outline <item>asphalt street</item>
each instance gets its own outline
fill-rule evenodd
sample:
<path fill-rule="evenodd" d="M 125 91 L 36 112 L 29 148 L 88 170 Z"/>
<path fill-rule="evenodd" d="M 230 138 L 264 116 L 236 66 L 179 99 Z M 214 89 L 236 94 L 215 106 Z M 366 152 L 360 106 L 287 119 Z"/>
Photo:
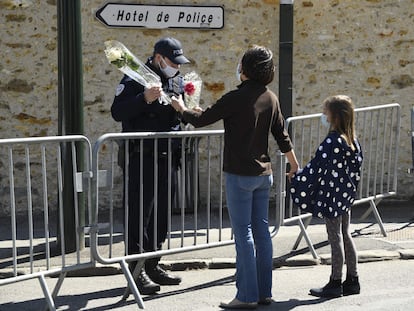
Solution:
<path fill-rule="evenodd" d="M 269 306 L 261 306 L 256 310 L 305 310 L 309 311 L 316 310 L 320 311 L 329 310 L 394 310 L 411 310 L 414 303 L 414 260 L 391 260 L 360 264 L 361 294 L 333 299 L 321 299 L 308 295 L 309 288 L 322 286 L 328 280 L 330 267 L 326 265 L 276 268 L 273 272 L 273 303 Z M 235 295 L 235 284 L 233 280 L 235 269 L 203 269 L 182 271 L 177 274 L 183 277 L 183 282 L 178 286 L 163 286 L 159 294 L 152 296 L 144 296 L 145 310 L 164 311 L 201 311 L 222 310 L 219 306 L 220 301 L 230 301 Z M 66 277 L 56 303 L 58 310 L 116 310 L 120 311 L 137 310 L 138 306 L 131 295 L 126 301 L 120 301 L 126 284 L 125 278 L 121 274 L 110 276 L 97 276 L 84 278 L 74 277 Z M 37 280 L 30 280 L 1 288 L 0 310 L 22 311 L 35 310 L 43 310 L 45 303 Z M 47 282 L 51 287 L 57 279 L 48 279 Z M 22 296 L 22 292 L 31 292 L 30 296 Z"/>
<path fill-rule="evenodd" d="M 413 310 L 414 299 L 414 211 L 412 201 L 405 204 L 385 205 L 379 208 L 388 236 L 382 236 L 378 225 L 372 217 L 362 220 L 357 219 L 365 210 L 354 210 L 351 228 L 358 251 L 360 280 L 362 289 L 361 294 L 328 300 L 307 295 L 310 288 L 323 286 L 327 283 L 330 272 L 330 247 L 326 240 L 326 230 L 324 224 L 313 220 L 307 231 L 311 239 L 319 258 L 314 260 L 303 240 L 295 252 L 291 249 L 299 233 L 298 225 L 283 226 L 273 240 L 274 254 L 273 287 L 273 303 L 269 306 L 260 306 L 258 310 Z M 227 246 L 166 256 L 162 258 L 162 264 L 173 273 L 181 276 L 183 280 L 179 286 L 162 286 L 160 292 L 153 296 L 142 296 L 146 310 L 166 311 L 221 310 L 218 303 L 231 301 L 235 294 L 234 270 L 235 260 L 234 244 Z M 121 301 L 127 282 L 118 265 L 103 267 L 99 265 L 95 268 L 70 274 L 64 280 L 55 302 L 57 310 L 139 310 L 132 294 L 125 301 Z M 0 286 L 0 311 L 45 310 L 46 304 L 40 283 L 36 278 L 11 284 Z M 51 292 L 58 278 L 47 277 L 46 282 Z M 11 259 L 5 258 L 0 260 L 5 266 Z M 117 243 L 116 247 L 123 248 L 122 243 Z M 0 278 L 3 272 L 8 269 L 0 269 Z"/>

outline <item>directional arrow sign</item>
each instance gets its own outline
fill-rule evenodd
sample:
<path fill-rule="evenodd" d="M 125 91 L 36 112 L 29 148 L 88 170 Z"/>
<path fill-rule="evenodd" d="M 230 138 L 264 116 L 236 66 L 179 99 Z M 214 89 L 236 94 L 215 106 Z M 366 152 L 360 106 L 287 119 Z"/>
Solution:
<path fill-rule="evenodd" d="M 96 18 L 109 27 L 129 27 L 164 28 L 192 28 L 219 29 L 223 28 L 224 22 L 224 11 L 223 7 L 217 6 L 192 6 L 170 5 L 149 5 L 131 4 L 107 3 L 95 13 Z"/>

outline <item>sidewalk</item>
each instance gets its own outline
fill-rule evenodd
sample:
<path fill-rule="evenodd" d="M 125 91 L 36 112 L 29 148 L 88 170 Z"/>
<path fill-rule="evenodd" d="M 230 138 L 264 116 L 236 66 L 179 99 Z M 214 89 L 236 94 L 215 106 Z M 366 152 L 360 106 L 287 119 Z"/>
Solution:
<path fill-rule="evenodd" d="M 380 228 L 372 214 L 362 221 L 358 218 L 366 212 L 368 206 L 354 206 L 352 216 L 351 229 L 357 249 L 360 262 L 366 262 L 383 260 L 414 259 L 414 202 L 407 202 L 391 201 L 382 203 L 378 206 L 387 234 L 385 238 L 381 233 Z M 327 241 L 327 236 L 325 226 L 322 220 L 314 218 L 308 228 L 307 232 L 314 246 L 319 258 L 313 258 L 303 238 L 297 250 L 292 251 L 292 248 L 300 232 L 299 226 L 295 225 L 282 226 L 273 240 L 274 267 L 289 266 L 304 266 L 330 263 L 330 247 Z M 235 250 L 234 245 L 225 246 L 170 255 L 162 257 L 161 263 L 168 269 L 175 271 L 183 271 L 187 269 L 202 269 L 207 268 L 214 269 L 235 267 Z M 4 232 L 10 227 L 0 222 L 0 278 L 11 272 L 10 265 L 12 261 L 10 249 L 5 251 L 6 236 L 10 236 L 9 232 Z M 90 268 L 68 273 L 72 275 L 98 275 L 122 273 L 119 265 L 114 265 L 104 268 L 99 263 L 95 268 Z M 113 254 L 123 254 L 123 246 L 121 234 L 113 245 Z M 81 262 L 87 262 L 90 257 L 89 247 L 80 252 Z M 19 264 L 19 272 L 24 273 L 24 268 L 29 266 L 29 262 Z M 71 254 L 65 258 L 66 262 L 75 259 L 75 254 Z M 58 255 L 56 264 L 58 267 L 61 263 Z M 212 229 L 210 234 L 214 235 L 216 230 Z M 52 256 L 51 265 L 55 264 Z M 18 226 L 25 226 L 21 222 Z M 37 264 L 41 266 L 43 262 Z"/>
<path fill-rule="evenodd" d="M 380 228 L 372 214 L 363 220 L 358 220 L 366 212 L 367 206 L 354 206 L 351 224 L 351 229 L 357 249 L 360 262 L 403 259 L 414 259 L 414 202 L 394 202 L 381 203 L 378 208 L 387 233 L 386 238 L 382 234 Z M 283 266 L 301 266 L 323 264 L 330 264 L 330 247 L 327 241 L 325 225 L 322 221 L 314 218 L 309 226 L 307 231 L 317 253 L 320 258 L 314 260 L 303 238 L 296 251 L 291 250 L 300 232 L 300 228 L 296 225 L 282 226 L 273 240 L 274 265 L 278 267 Z M 235 263 L 235 254 L 234 245 L 223 247 L 188 253 L 183 253 L 164 257 L 162 263 L 172 270 L 180 270 L 192 267 L 196 268 L 203 267 L 216 269 L 234 267 Z"/>

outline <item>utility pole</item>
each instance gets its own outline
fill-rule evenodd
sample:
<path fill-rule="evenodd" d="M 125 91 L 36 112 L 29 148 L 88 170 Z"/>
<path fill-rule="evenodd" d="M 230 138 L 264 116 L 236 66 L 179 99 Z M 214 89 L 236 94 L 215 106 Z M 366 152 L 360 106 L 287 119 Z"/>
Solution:
<path fill-rule="evenodd" d="M 293 60 L 293 4 L 294 0 L 280 0 L 280 7 L 279 30 L 279 98 L 282 112 L 285 118 L 291 117 L 293 112 L 292 105 L 292 82 Z"/>
<path fill-rule="evenodd" d="M 80 0 L 57 0 L 58 30 L 58 119 L 59 135 L 83 134 L 83 80 L 81 38 L 81 19 Z M 71 252 L 76 250 L 76 227 L 74 205 L 75 193 L 72 169 L 72 156 L 70 144 L 62 144 L 63 182 L 63 192 L 62 196 L 64 220 L 64 232 L 59 232 L 64 235 L 65 252 Z M 79 216 L 78 222 L 82 228 L 85 221 L 84 195 L 79 194 L 78 198 Z M 83 171 L 83 146 L 79 145 L 77 148 L 77 171 Z M 80 241 L 83 241 L 83 233 L 78 233 L 82 235 Z M 61 243 L 61 238 L 57 240 Z"/>

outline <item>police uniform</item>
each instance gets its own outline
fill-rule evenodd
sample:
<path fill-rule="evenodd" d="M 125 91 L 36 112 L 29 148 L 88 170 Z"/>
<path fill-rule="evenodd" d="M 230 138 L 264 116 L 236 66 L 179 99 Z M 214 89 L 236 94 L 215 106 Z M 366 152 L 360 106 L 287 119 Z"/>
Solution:
<path fill-rule="evenodd" d="M 154 139 L 145 139 L 142 150 L 139 143 L 131 141 L 129 148 L 129 156 L 128 209 L 129 214 L 128 223 L 128 254 L 159 250 L 166 238 L 167 233 L 168 205 L 168 173 L 171 175 L 171 199 L 172 209 L 174 206 L 181 141 L 180 139 L 171 140 L 172 160 L 172 166 L 168 168 L 168 139 L 158 139 L 157 157 L 158 161 L 158 179 L 157 200 L 155 200 L 154 182 Z M 181 130 L 179 115 L 172 106 L 159 99 L 147 104 L 144 95 L 145 87 L 129 77 L 125 75 L 117 87 L 115 97 L 111 109 L 112 117 L 117 121 L 122 123 L 122 132 L 164 132 Z M 145 64 L 161 77 L 163 91 L 168 95 L 177 95 L 183 93 L 183 78 L 177 73 L 173 78 L 166 78 L 159 68 L 152 64 L 152 56 Z M 155 45 L 154 51 L 170 59 L 169 54 L 174 60 L 174 56 L 183 56 L 180 46 L 174 46 L 178 41 L 172 38 L 163 38 Z M 140 152 L 143 152 L 143 228 L 139 228 L 140 220 Z M 159 258 L 153 258 L 145 261 L 145 269 L 153 280 L 148 270 L 160 269 L 158 265 Z M 178 284 L 181 280 L 169 281 L 158 279 L 154 281 L 160 284 Z M 155 202 L 157 207 L 157 226 L 156 235 L 154 235 L 154 222 Z M 141 230 L 143 234 L 142 239 L 144 245 L 140 245 L 140 234 Z M 184 58 L 178 64 L 185 63 L 189 61 Z M 157 50 L 157 45 L 161 42 L 160 51 Z M 137 284 L 142 293 L 142 286 Z M 169 277 L 164 271 L 165 276 Z"/>

